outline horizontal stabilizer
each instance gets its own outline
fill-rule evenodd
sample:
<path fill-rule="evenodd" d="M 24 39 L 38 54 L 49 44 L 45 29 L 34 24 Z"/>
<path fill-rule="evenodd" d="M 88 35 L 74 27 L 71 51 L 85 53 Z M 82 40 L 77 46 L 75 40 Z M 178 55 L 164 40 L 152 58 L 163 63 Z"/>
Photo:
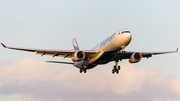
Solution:
<path fill-rule="evenodd" d="M 45 61 L 47 62 L 56 63 L 69 64 L 75 64 L 72 62 L 66 62 L 54 61 Z"/>

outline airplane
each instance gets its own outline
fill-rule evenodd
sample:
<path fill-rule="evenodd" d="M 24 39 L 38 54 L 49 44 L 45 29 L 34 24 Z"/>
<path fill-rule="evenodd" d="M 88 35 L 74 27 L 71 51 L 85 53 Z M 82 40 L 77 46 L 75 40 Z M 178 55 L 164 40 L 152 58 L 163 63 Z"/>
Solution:
<path fill-rule="evenodd" d="M 72 62 L 68 62 L 52 61 L 48 61 L 46 62 L 57 63 L 70 64 L 75 66 L 75 67 L 79 68 L 79 72 L 82 73 L 82 72 L 86 73 L 88 69 L 91 69 L 97 66 L 97 65 L 101 65 L 106 64 L 110 62 L 115 61 L 115 65 L 113 66 L 112 73 L 113 75 L 114 73 L 118 74 L 120 69 L 120 66 L 118 66 L 119 61 L 123 60 L 124 59 L 129 59 L 129 62 L 132 63 L 136 63 L 140 61 L 141 61 L 142 58 L 148 58 L 153 56 L 151 55 L 156 55 L 169 53 L 173 53 L 178 52 L 179 47 L 175 50 L 177 51 L 158 52 L 138 52 L 124 51 L 124 49 L 128 46 L 131 41 L 132 37 L 130 31 L 128 30 L 121 30 L 116 32 L 95 46 L 95 47 L 90 50 L 80 50 L 80 49 L 75 38 L 72 39 L 74 50 L 55 50 L 39 49 L 21 48 L 13 47 L 9 47 L 1 43 L 4 48 L 19 50 L 31 52 L 37 52 L 35 53 L 42 56 L 44 55 L 48 55 L 53 57 L 58 56 L 56 57 L 72 58 Z"/>

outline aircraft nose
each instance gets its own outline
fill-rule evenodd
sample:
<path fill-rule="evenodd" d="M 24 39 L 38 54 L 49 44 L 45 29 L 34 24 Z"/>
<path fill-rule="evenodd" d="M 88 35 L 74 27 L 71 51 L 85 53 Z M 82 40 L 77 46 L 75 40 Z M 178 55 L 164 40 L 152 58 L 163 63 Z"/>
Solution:
<path fill-rule="evenodd" d="M 130 42 L 132 37 L 130 33 L 126 33 L 125 37 L 126 35 L 126 40 Z"/>

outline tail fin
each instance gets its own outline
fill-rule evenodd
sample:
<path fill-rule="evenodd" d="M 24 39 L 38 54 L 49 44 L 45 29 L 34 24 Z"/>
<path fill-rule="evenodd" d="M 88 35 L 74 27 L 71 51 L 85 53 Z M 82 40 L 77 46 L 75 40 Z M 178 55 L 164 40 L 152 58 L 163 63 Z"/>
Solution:
<path fill-rule="evenodd" d="M 72 41 L 74 49 L 75 50 L 80 50 L 76 40 L 77 39 L 73 38 Z"/>

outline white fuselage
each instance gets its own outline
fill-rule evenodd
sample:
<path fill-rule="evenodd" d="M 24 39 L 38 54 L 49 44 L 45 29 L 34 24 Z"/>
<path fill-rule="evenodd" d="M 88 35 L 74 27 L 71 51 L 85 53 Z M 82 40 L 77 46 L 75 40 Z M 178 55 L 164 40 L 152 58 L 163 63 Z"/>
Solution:
<path fill-rule="evenodd" d="M 129 31 L 127 30 L 121 30 L 123 31 L 119 31 L 113 34 L 107 38 L 97 45 L 91 50 L 96 50 L 101 51 L 98 55 L 93 58 L 89 59 L 91 60 L 85 61 L 83 60 L 75 63 L 74 65 L 79 68 L 80 68 L 83 64 L 87 66 L 87 70 L 88 69 L 92 68 L 99 64 L 104 64 L 110 62 L 112 58 L 110 55 L 119 51 L 122 49 L 123 49 L 130 43 L 131 39 L 131 35 Z"/>

